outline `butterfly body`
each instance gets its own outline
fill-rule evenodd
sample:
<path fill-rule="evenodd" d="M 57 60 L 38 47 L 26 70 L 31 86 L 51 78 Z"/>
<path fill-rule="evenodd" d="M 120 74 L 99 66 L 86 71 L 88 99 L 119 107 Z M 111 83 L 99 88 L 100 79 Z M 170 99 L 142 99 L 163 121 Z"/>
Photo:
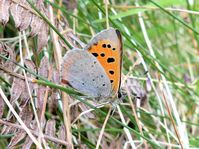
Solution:
<path fill-rule="evenodd" d="M 103 99 L 112 98 L 116 97 L 120 87 L 121 74 L 122 52 L 122 45 L 121 36 L 118 30 L 111 28 L 98 33 L 86 46 L 85 46 L 83 50 L 79 49 L 74 49 L 67 52 L 63 60 L 62 67 L 62 80 L 66 80 L 70 86 L 78 90 L 84 94 L 96 99 Z"/>

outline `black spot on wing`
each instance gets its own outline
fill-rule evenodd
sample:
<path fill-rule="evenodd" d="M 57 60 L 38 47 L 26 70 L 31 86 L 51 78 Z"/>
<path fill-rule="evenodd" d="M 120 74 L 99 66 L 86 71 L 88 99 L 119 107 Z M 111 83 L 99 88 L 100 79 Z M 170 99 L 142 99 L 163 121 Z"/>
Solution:
<path fill-rule="evenodd" d="M 103 53 L 101 53 L 100 56 L 103 57 L 106 55 Z"/>
<path fill-rule="evenodd" d="M 112 76 L 114 73 L 114 71 L 110 70 L 109 72 Z"/>
<path fill-rule="evenodd" d="M 109 44 L 106 46 L 109 48 L 111 48 L 111 45 Z"/>
<path fill-rule="evenodd" d="M 115 60 L 114 58 L 110 58 L 110 56 L 107 60 L 108 63 L 112 63 L 116 61 Z"/>
<path fill-rule="evenodd" d="M 97 62 L 98 61 L 93 61 L 93 65 L 92 63 L 91 67 L 95 67 L 94 66 Z"/>
<path fill-rule="evenodd" d="M 98 53 L 92 53 L 93 56 L 98 57 Z"/>
<path fill-rule="evenodd" d="M 102 44 L 102 47 L 105 48 L 106 48 L 106 44 Z"/>

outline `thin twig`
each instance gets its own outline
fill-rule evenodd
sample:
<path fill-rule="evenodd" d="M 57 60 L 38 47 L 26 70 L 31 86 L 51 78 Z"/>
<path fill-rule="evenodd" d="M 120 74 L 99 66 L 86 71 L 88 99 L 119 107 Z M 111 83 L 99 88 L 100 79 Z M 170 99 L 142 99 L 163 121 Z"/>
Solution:
<path fill-rule="evenodd" d="M 59 42 L 59 38 L 55 31 L 51 28 L 50 31 L 51 35 L 54 48 L 54 59 L 56 64 L 56 68 L 60 71 L 62 57 L 61 53 L 62 55 L 62 50 L 60 45 Z M 54 15 L 52 6 L 50 5 L 48 9 L 49 10 L 50 18 L 50 23 L 54 26 L 55 26 Z"/>
<path fill-rule="evenodd" d="M 132 109 L 133 113 L 134 116 L 139 130 L 142 135 L 144 135 L 142 129 L 142 127 L 139 120 L 136 112 L 135 107 L 132 101 L 129 89 L 128 89 L 126 85 L 125 87 L 129 101 Z M 148 149 L 148 147 L 147 143 L 145 139 L 142 139 L 144 143 L 145 147 L 145 149 Z"/>
<path fill-rule="evenodd" d="M 132 138 L 130 131 L 126 128 L 125 127 L 123 128 L 127 136 L 127 138 L 128 138 L 132 148 L 135 149 L 136 149 L 136 147 Z M 119 105 L 117 105 L 118 112 L 120 116 L 120 118 L 123 124 L 126 125 L 126 123 L 123 115 L 120 109 Z"/>
<path fill-rule="evenodd" d="M 178 139 L 180 145 L 182 149 L 184 148 L 182 143 L 180 137 L 178 130 L 174 121 L 170 108 L 167 101 L 165 97 L 164 91 L 162 91 L 162 93 L 164 101 L 165 104 L 170 118 L 173 126 L 174 128 L 174 130 Z"/>
<path fill-rule="evenodd" d="M 102 128 L 100 132 L 100 134 L 98 138 L 97 144 L 95 148 L 96 149 L 98 149 L 100 145 L 100 143 L 102 139 L 103 134 L 105 129 L 105 127 L 110 116 L 110 115 L 112 108 L 110 107 L 107 115 L 104 121 Z"/>
<path fill-rule="evenodd" d="M 20 74 L 13 72 L 10 70 L 9 70 L 1 65 L 0 64 L 0 69 L 4 71 L 4 72 L 9 74 L 10 75 L 15 76 L 13 77 L 19 78 L 23 80 L 25 80 L 25 77 Z M 32 82 L 32 78 L 27 77 L 28 81 Z"/>
<path fill-rule="evenodd" d="M 45 114 L 46 108 L 49 92 L 50 89 L 49 86 L 46 86 L 45 93 L 43 101 L 42 111 L 41 112 L 40 119 L 40 123 L 43 123 L 45 116 L 44 118 Z M 52 77 L 52 67 L 49 68 L 51 69 L 47 72 L 49 72 L 48 75 L 48 79 L 49 81 Z"/>
<path fill-rule="evenodd" d="M 71 145 L 69 146 L 73 149 L 74 147 L 73 148 L 72 138 L 71 125 L 70 112 L 69 101 L 69 97 L 70 99 L 69 95 L 64 92 L 62 92 L 62 101 L 63 111 L 64 123 L 66 130 L 67 138 L 67 142 Z"/>

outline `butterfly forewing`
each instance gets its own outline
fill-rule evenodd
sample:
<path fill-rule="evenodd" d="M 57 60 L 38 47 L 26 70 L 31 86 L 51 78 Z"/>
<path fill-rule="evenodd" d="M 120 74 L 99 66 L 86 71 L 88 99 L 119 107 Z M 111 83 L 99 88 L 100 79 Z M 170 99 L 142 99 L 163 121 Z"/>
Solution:
<path fill-rule="evenodd" d="M 94 98 L 106 98 L 110 96 L 111 92 L 111 86 L 110 81 L 105 71 L 101 65 L 95 57 L 87 51 L 78 49 L 74 49 L 68 52 L 67 52 L 63 59 L 61 77 L 62 78 L 62 82 L 64 82 L 83 93 L 84 94 Z"/>
<path fill-rule="evenodd" d="M 103 67 L 105 71 L 109 78 L 112 88 L 112 94 L 115 95 L 118 93 L 120 86 L 121 77 L 122 49 L 122 43 L 121 36 L 119 31 L 112 28 L 110 28 L 99 33 L 91 40 L 85 48 L 87 50 L 95 56 Z"/>

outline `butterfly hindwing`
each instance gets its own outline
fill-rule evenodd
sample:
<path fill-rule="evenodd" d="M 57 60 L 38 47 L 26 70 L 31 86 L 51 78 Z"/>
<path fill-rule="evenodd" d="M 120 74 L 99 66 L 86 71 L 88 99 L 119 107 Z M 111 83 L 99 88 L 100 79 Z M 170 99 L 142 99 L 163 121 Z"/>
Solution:
<path fill-rule="evenodd" d="M 110 81 L 105 71 L 101 65 L 95 57 L 87 51 L 85 50 L 78 49 L 74 49 L 67 52 L 63 59 L 62 66 L 62 70 L 61 74 L 62 82 L 67 82 L 67 84 L 78 90 L 84 94 L 94 98 L 105 98 L 109 96 L 111 92 L 111 86 Z"/>
<path fill-rule="evenodd" d="M 84 49 L 87 50 L 95 56 L 103 67 L 105 71 L 109 78 L 112 88 L 112 94 L 113 96 L 117 94 L 119 90 L 120 86 L 121 76 L 122 54 L 122 44 L 121 35 L 119 31 L 115 29 L 111 28 L 106 30 L 105 30 L 97 34 L 96 35 L 88 44 Z"/>

